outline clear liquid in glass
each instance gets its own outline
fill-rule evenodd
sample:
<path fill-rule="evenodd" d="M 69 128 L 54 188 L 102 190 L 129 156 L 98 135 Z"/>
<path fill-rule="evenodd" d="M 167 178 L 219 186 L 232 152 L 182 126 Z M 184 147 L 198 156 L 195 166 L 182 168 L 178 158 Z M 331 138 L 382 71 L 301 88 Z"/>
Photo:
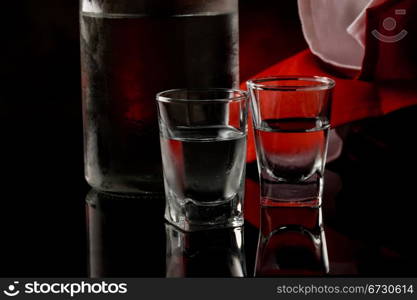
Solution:
<path fill-rule="evenodd" d="M 261 126 L 255 128 L 255 136 L 261 179 L 264 183 L 264 194 L 273 199 L 282 200 L 289 199 L 298 200 L 321 197 L 322 181 L 326 157 L 328 138 L 330 127 L 329 123 L 317 118 L 285 118 L 281 119 L 267 119 L 262 121 Z M 273 187 L 273 183 L 282 185 L 278 186 Z"/>
<path fill-rule="evenodd" d="M 246 140 L 246 135 L 230 126 L 201 126 L 203 127 L 183 128 L 175 131 L 169 136 L 161 136 L 161 146 L 164 169 L 165 186 L 168 204 L 172 207 L 166 211 L 166 218 L 176 223 L 188 222 L 192 223 L 194 219 L 203 224 L 218 224 L 225 223 L 234 224 L 229 220 L 234 218 L 239 222 L 243 222 L 242 214 L 243 187 L 245 174 Z M 179 220 L 181 215 L 185 215 L 187 220 Z"/>

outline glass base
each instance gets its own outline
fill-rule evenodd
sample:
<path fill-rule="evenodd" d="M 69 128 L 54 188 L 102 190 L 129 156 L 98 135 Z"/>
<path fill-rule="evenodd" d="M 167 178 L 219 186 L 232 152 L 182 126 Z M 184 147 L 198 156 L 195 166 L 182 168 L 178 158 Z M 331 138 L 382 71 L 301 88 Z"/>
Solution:
<path fill-rule="evenodd" d="M 273 181 L 265 178 L 261 178 L 261 206 L 293 207 L 320 207 L 322 202 L 323 180 L 323 175 L 315 174 L 307 180 L 302 182 L 298 182 L 294 183 L 282 181 Z"/>
<path fill-rule="evenodd" d="M 166 198 L 165 219 L 170 223 L 184 231 L 195 231 L 211 229 L 237 227 L 242 226 L 244 222 L 243 213 L 243 192 L 237 194 L 231 199 L 224 202 L 208 205 L 207 203 L 201 204 L 194 200 L 182 200 L 169 193 L 166 194 Z"/>
<path fill-rule="evenodd" d="M 148 175 L 130 174 L 118 172 L 113 172 L 105 174 L 99 169 L 86 167 L 85 170 L 85 178 L 88 184 L 94 189 L 103 192 L 118 194 L 122 195 L 127 194 L 133 195 L 137 194 L 141 195 L 145 193 L 151 194 L 156 193 L 163 193 L 164 187 L 162 177 L 160 170 L 156 168 L 152 175 Z"/>

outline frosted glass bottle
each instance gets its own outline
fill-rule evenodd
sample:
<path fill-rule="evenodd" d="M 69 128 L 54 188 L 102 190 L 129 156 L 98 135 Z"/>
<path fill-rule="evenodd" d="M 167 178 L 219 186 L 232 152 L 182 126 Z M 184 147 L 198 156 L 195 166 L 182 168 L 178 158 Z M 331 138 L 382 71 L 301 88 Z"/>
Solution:
<path fill-rule="evenodd" d="M 83 110 L 84 130 L 85 174 L 88 183 L 98 190 L 118 193 L 163 192 L 159 136 L 156 112 L 155 93 L 171 88 L 236 87 L 238 83 L 238 0 L 80 0 L 80 21 Z"/>

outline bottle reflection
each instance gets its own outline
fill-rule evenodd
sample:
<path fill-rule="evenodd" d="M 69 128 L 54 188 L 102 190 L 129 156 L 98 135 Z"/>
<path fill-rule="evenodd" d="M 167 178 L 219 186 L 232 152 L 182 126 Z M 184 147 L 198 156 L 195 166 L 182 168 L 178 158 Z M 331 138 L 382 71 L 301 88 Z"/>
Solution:
<path fill-rule="evenodd" d="M 165 268 L 165 245 L 163 216 L 164 200 L 160 194 L 139 194 L 134 197 L 103 193 L 91 189 L 86 198 L 86 209 L 88 229 L 89 249 L 89 269 L 90 277 L 159 277 L 164 276 Z"/>
<path fill-rule="evenodd" d="M 255 276 L 300 275 L 308 276 L 311 275 L 323 275 L 329 272 L 329 266 L 325 236 L 322 220 L 322 215 L 321 208 L 297 207 L 261 207 L 261 225 L 257 253 L 255 271 Z"/>
<path fill-rule="evenodd" d="M 184 232 L 172 225 L 166 224 L 166 277 L 242 277 L 246 276 L 246 269 L 243 245 L 243 227 L 218 229 L 193 232 Z"/>

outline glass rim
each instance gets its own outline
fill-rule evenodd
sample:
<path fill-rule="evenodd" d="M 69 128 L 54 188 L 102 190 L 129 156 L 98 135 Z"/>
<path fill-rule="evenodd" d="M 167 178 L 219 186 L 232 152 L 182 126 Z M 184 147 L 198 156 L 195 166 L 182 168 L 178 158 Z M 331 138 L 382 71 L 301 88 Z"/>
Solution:
<path fill-rule="evenodd" d="M 248 93 L 242 90 L 230 88 L 179 88 L 177 89 L 172 89 L 163 91 L 156 94 L 156 99 L 158 102 L 175 103 L 184 103 L 188 102 L 195 103 L 203 102 L 207 103 L 214 102 L 216 103 L 221 102 L 226 103 L 243 101 L 248 99 Z M 178 93 L 181 92 L 216 92 L 235 93 L 239 95 L 231 98 L 217 98 L 209 99 L 211 98 L 193 99 L 188 99 L 185 97 L 177 97 L 167 96 L 171 93 Z"/>
<path fill-rule="evenodd" d="M 285 91 L 310 91 L 329 90 L 333 88 L 336 84 L 334 80 L 330 78 L 322 76 L 314 76 L 292 75 L 286 75 L 284 76 L 275 76 L 259 78 L 252 79 L 247 81 L 248 88 L 258 90 Z M 286 81 L 303 81 L 312 83 L 316 84 L 308 85 L 304 84 L 296 85 L 280 85 L 279 82 L 284 82 Z M 267 83 L 278 82 L 278 84 L 269 84 Z"/>

